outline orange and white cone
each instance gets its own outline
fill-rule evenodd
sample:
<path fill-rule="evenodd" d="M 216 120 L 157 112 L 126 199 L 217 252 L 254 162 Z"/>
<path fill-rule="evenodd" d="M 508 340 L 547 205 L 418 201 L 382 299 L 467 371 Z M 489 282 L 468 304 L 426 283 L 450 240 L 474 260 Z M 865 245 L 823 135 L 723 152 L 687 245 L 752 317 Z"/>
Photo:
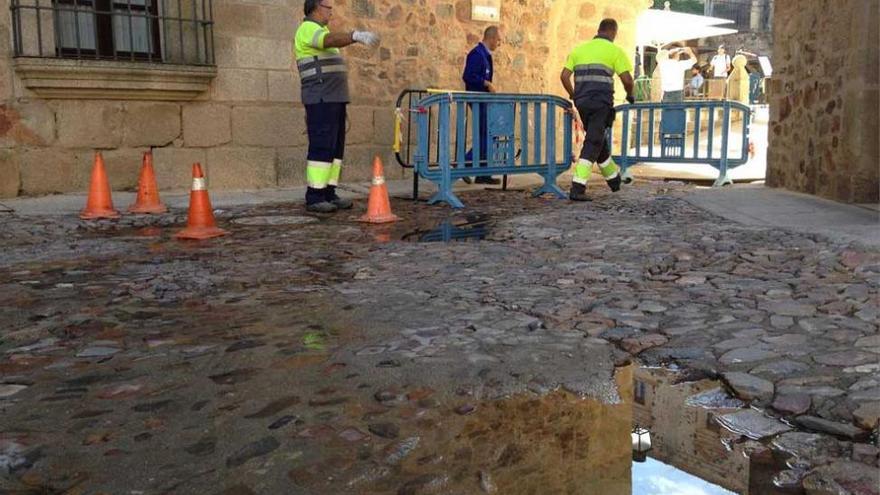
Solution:
<path fill-rule="evenodd" d="M 226 235 L 230 232 L 217 227 L 207 190 L 205 177 L 200 164 L 195 162 L 192 173 L 193 177 L 189 207 L 187 227 L 173 236 L 178 239 L 190 239 L 201 240 Z"/>
<path fill-rule="evenodd" d="M 153 166 L 152 153 L 148 151 L 144 153 L 142 168 L 138 184 L 138 189 L 136 201 L 127 210 L 132 213 L 149 214 L 159 214 L 167 212 L 167 207 L 160 201 L 157 183 Z"/>
<path fill-rule="evenodd" d="M 86 205 L 80 214 L 80 218 L 85 219 L 117 218 L 121 215 L 113 206 L 109 182 L 101 152 L 96 152 L 95 155 L 89 193 Z"/>
<path fill-rule="evenodd" d="M 371 223 L 385 223 L 398 221 L 400 218 L 391 212 L 390 203 L 387 187 L 384 176 L 383 167 L 380 157 L 376 155 L 373 162 L 373 174 L 372 185 L 369 196 L 367 213 L 360 217 L 359 221 Z"/>

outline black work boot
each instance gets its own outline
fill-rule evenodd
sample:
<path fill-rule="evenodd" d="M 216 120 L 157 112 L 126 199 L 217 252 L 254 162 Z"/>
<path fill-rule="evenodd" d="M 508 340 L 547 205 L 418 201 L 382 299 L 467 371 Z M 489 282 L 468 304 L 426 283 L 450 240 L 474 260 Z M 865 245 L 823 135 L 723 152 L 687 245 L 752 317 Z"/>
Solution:
<path fill-rule="evenodd" d="M 621 184 L 621 178 L 619 174 L 613 178 L 609 179 L 606 180 L 606 182 L 610 188 L 612 192 L 617 192 L 620 190 Z"/>
<path fill-rule="evenodd" d="M 326 201 L 331 203 L 335 205 L 339 209 L 352 209 L 353 203 L 350 199 L 344 198 L 339 197 L 336 193 L 336 185 L 329 185 L 325 190 L 325 197 Z"/>
<path fill-rule="evenodd" d="M 339 208 L 333 203 L 326 200 L 326 188 L 322 189 L 319 189 L 308 187 L 306 194 L 306 210 L 310 212 L 323 213 L 333 213 Z"/>
<path fill-rule="evenodd" d="M 591 201 L 593 200 L 586 195 L 586 186 L 582 184 L 576 183 L 572 183 L 569 195 L 569 199 L 572 201 L 578 201 L 582 202 Z"/>

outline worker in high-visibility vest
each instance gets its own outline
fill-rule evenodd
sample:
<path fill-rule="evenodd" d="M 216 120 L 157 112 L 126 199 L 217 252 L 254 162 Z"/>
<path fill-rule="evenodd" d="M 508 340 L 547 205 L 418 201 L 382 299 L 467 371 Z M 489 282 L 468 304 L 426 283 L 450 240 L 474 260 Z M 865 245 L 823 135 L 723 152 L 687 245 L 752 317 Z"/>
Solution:
<path fill-rule="evenodd" d="M 323 213 L 329 213 L 352 207 L 352 202 L 337 195 L 336 190 L 341 172 L 345 142 L 346 104 L 350 102 L 346 64 L 338 49 L 358 42 L 371 46 L 378 42 L 378 36 L 366 31 L 330 32 L 327 25 L 332 15 L 332 0 L 304 0 L 305 19 L 297 30 L 293 42 L 293 48 L 301 81 L 301 95 L 306 114 L 306 122 L 309 144 L 306 169 L 307 181 L 306 210 Z"/>
<path fill-rule="evenodd" d="M 591 201 L 586 194 L 586 187 L 594 164 L 598 164 L 599 169 L 613 192 L 620 190 L 621 179 L 619 167 L 611 159 L 611 151 L 606 138 L 606 131 L 612 126 L 614 119 L 614 74 L 619 77 L 626 91 L 628 103 L 634 103 L 631 59 L 622 49 L 613 43 L 618 31 L 617 22 L 613 19 L 603 19 L 600 24 L 597 35 L 591 40 L 577 46 L 569 55 L 560 76 L 563 86 L 574 103 L 586 131 L 586 137 L 579 160 L 575 166 L 569 198 L 574 201 Z M 572 87 L 572 74 L 575 81 Z"/>

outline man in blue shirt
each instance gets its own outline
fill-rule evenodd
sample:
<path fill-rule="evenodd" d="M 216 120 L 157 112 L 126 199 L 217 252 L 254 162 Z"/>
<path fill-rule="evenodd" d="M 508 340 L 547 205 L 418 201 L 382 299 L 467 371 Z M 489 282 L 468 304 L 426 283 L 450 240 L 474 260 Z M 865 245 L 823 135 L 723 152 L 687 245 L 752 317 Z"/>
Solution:
<path fill-rule="evenodd" d="M 494 69 L 493 65 L 492 52 L 497 49 L 501 42 L 500 32 L 497 26 L 491 26 L 485 29 L 482 42 L 478 43 L 467 55 L 466 63 L 462 78 L 465 84 L 465 90 L 470 91 L 494 93 L 498 91 L 493 84 Z M 481 105 L 479 126 L 480 134 L 480 166 L 484 167 L 488 165 L 487 160 L 488 145 L 487 140 L 487 114 L 485 105 Z M 475 182 L 479 184 L 499 184 L 500 180 L 490 176 L 476 177 Z M 466 156 L 467 161 L 472 162 L 474 157 L 471 149 Z"/>
<path fill-rule="evenodd" d="M 702 75 L 700 67 L 698 64 L 694 64 L 691 69 L 692 74 L 692 78 L 687 89 L 686 94 L 689 96 L 698 96 L 702 95 L 702 87 L 704 83 L 704 78 Z"/>

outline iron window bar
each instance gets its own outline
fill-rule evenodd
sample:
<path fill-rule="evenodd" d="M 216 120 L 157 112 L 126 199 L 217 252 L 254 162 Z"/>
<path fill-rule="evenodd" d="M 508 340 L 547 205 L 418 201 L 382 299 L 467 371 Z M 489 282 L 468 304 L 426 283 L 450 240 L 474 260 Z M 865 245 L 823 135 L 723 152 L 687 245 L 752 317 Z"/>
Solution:
<path fill-rule="evenodd" d="M 27 4 L 22 0 L 12 0 L 10 4 L 12 23 L 14 57 L 21 57 L 163 63 L 214 66 L 213 11 L 212 0 L 169 1 L 165 0 L 30 0 Z M 192 12 L 184 12 L 184 6 Z"/>

